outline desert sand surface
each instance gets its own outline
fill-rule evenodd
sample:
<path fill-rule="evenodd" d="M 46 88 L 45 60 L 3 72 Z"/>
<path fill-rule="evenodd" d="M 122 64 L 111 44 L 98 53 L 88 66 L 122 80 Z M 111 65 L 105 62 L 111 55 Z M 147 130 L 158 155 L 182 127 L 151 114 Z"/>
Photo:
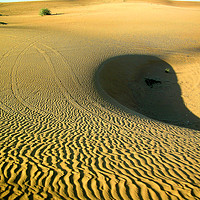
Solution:
<path fill-rule="evenodd" d="M 200 199 L 200 20 L 200 8 L 198 4 L 146 1 L 137 2 L 99 1 L 94 2 L 88 1 L 68 1 L 0 3 L 0 154 L 0 199 L 84 199 L 155 200 Z M 39 10 L 44 7 L 51 9 L 52 15 L 42 17 L 38 15 Z M 158 82 L 149 85 L 144 80 L 153 80 Z"/>

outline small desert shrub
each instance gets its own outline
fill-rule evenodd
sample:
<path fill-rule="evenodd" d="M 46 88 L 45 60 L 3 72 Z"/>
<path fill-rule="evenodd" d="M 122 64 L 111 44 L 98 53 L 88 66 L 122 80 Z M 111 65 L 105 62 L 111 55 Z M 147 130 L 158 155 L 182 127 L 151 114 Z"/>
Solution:
<path fill-rule="evenodd" d="M 169 73 L 170 71 L 169 67 L 168 69 L 167 67 L 165 70 L 166 73 Z"/>
<path fill-rule="evenodd" d="M 43 8 L 41 9 L 39 14 L 42 16 L 47 15 L 51 15 L 51 11 L 50 10 L 46 8 Z"/>
<path fill-rule="evenodd" d="M 8 24 L 4 22 L 0 22 L 0 24 L 5 25 L 6 25 Z"/>

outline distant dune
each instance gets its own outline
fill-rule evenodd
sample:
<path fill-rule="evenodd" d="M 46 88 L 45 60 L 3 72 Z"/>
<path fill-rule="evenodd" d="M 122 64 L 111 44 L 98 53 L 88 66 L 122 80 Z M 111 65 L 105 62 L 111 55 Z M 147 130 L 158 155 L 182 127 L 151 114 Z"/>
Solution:
<path fill-rule="evenodd" d="M 199 4 L 162 1 L 124 1 L 68 1 L 0 3 L 0 148 L 0 199 L 95 199 L 144 200 L 151 199 L 155 200 L 200 199 L 200 58 L 200 29 L 199 25 L 200 13 Z M 53 13 L 49 16 L 40 16 L 38 11 L 42 8 L 49 8 Z"/>

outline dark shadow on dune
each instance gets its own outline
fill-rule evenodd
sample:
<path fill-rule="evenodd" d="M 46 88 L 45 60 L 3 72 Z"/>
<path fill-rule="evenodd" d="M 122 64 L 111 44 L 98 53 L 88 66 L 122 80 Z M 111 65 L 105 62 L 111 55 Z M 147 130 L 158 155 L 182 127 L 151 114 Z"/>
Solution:
<path fill-rule="evenodd" d="M 114 57 L 102 63 L 96 73 L 97 86 L 106 96 L 108 95 L 124 106 L 148 117 L 171 124 L 198 130 L 200 130 L 200 119 L 187 109 L 181 96 L 181 89 L 177 82 L 177 77 L 172 67 L 166 62 L 155 56 L 143 55 L 126 55 L 122 56 Z"/>
<path fill-rule="evenodd" d="M 52 13 L 54 14 L 50 14 L 53 15 L 64 15 L 66 13 Z"/>

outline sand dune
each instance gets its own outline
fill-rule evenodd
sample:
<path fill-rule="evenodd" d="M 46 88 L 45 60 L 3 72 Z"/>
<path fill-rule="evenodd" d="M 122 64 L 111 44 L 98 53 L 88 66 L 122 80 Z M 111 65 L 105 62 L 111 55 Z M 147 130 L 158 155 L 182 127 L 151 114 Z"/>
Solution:
<path fill-rule="evenodd" d="M 199 24 L 199 7 L 181 7 L 142 2 L 129 3 L 99 3 L 86 2 L 44 2 L 0 4 L 0 20 L 8 25 L 0 24 L 0 155 L 0 199 L 146 199 L 200 199 L 200 122 L 200 93 L 199 88 L 200 66 L 199 37 L 200 33 Z M 56 15 L 42 17 L 38 15 L 38 8 L 47 7 Z M 155 79 L 162 82 L 149 87 L 145 82 L 145 78 Z M 166 68 L 170 68 L 170 73 L 165 73 Z"/>

